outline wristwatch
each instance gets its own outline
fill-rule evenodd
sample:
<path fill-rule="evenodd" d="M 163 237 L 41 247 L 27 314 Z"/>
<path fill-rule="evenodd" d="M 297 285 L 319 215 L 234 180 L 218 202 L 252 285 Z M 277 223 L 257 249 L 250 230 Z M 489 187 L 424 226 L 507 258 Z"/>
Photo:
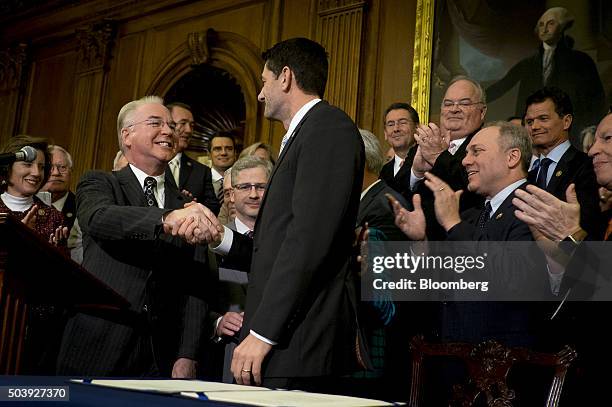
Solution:
<path fill-rule="evenodd" d="M 580 229 L 575 232 L 568 235 L 568 236 L 558 243 L 558 247 L 567 254 L 571 255 L 575 249 L 579 246 L 586 236 L 588 234 L 584 230 Z"/>

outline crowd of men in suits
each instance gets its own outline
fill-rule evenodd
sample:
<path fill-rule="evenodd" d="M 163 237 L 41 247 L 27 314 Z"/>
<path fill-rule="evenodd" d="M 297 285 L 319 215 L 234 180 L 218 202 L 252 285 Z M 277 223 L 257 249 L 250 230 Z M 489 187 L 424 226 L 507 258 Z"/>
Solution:
<path fill-rule="evenodd" d="M 72 159 L 64 149 L 55 148 L 49 187 L 54 205 L 69 212 L 82 232 L 83 267 L 131 302 L 129 311 L 118 315 L 73 312 L 64 331 L 56 372 L 61 375 L 198 377 L 212 360 L 201 353 L 214 351 L 213 341 L 230 345 L 220 350 L 219 371 L 206 374 L 241 384 L 366 395 L 398 400 L 408 398 L 409 337 L 422 333 L 432 340 L 476 342 L 493 338 L 510 345 L 533 346 L 548 313 L 527 303 L 382 303 L 369 310 L 366 318 L 359 297 L 355 246 L 356 230 L 370 228 L 370 238 L 398 241 L 553 241 L 555 246 L 523 270 L 540 267 L 542 283 L 556 296 L 563 296 L 563 279 L 572 269 L 571 257 L 583 241 L 610 239 L 610 203 L 600 201 L 601 187 L 612 190 L 612 115 L 605 116 L 597 129 L 594 144 L 587 155 L 569 144 L 574 109 L 568 94 L 556 87 L 543 87 L 527 97 L 522 126 L 504 122 L 486 123 L 486 93 L 477 81 L 463 75 L 449 82 L 442 102 L 440 123 L 421 124 L 416 110 L 406 103 L 392 103 L 384 113 L 384 134 L 395 155 L 386 165 L 379 140 L 369 131 L 359 129 L 345 113 L 322 100 L 327 78 L 327 55 L 320 44 L 302 37 L 280 42 L 263 54 L 262 89 L 257 99 L 265 105 L 265 117 L 282 122 L 286 130 L 275 166 L 269 160 L 253 157 L 237 158 L 233 134 L 223 131 L 211 139 L 212 169 L 190 158 L 185 153 L 195 125 L 190 106 L 178 102 L 165 106 L 160 97 L 148 96 L 125 104 L 117 116 L 118 144 L 127 164 L 112 172 L 89 171 L 79 182 L 75 196 L 66 187 Z M 376 366 L 363 347 L 375 334 L 383 338 L 384 360 Z M 585 311 L 564 310 L 559 318 L 584 328 Z M 573 340 L 581 347 L 585 338 L 564 336 L 559 329 L 555 344 Z M 339 377 L 365 368 L 375 371 L 372 377 Z M 571 260 L 557 262 L 559 249 Z M 501 261 L 518 262 L 510 252 Z M 515 275 L 518 286 L 528 279 Z"/>

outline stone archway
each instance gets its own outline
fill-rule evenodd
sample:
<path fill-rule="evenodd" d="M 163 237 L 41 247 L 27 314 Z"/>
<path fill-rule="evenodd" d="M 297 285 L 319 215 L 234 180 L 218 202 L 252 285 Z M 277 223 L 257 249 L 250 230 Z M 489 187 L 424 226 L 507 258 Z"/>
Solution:
<path fill-rule="evenodd" d="M 227 71 L 238 83 L 244 96 L 245 108 L 245 118 L 244 139 L 245 145 L 258 141 L 271 142 L 271 126 L 269 121 L 264 119 L 263 112 L 263 106 L 257 100 L 260 84 L 260 77 L 263 64 L 258 47 L 245 37 L 231 32 L 209 30 L 189 34 L 185 42 L 168 55 L 167 61 L 161 68 L 147 89 L 146 94 L 166 94 L 179 79 L 192 70 L 194 65 L 206 64 Z"/>

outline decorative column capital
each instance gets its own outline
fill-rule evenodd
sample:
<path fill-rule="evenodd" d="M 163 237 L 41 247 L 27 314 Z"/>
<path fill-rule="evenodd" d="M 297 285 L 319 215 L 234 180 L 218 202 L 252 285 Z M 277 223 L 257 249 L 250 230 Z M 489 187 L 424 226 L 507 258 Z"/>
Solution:
<path fill-rule="evenodd" d="M 27 44 L 19 44 L 17 45 L 0 51 L 0 91 L 5 91 L 19 88 L 23 70 L 27 57 Z"/>
<path fill-rule="evenodd" d="M 335 13 L 349 10 L 357 8 L 364 8 L 367 4 L 367 0 L 318 0 L 318 11 L 319 15 L 323 15 L 331 13 Z"/>
<path fill-rule="evenodd" d="M 116 23 L 111 20 L 104 20 L 86 27 L 77 29 L 76 31 L 78 46 L 78 59 L 77 72 L 84 73 L 91 71 L 102 70 L 107 68 L 111 49 L 113 43 L 116 30 Z"/>
<path fill-rule="evenodd" d="M 214 29 L 210 28 L 205 31 L 193 32 L 188 34 L 187 42 L 189 51 L 194 65 L 206 64 L 210 57 L 210 48 L 216 41 L 217 37 L 217 33 Z"/>

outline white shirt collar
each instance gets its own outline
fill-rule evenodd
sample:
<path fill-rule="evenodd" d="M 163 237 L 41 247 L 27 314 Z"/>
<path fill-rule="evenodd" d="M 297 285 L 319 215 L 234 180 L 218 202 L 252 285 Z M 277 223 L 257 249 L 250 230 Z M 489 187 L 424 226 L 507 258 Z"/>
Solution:
<path fill-rule="evenodd" d="M 33 196 L 25 197 L 20 197 L 14 196 L 8 193 L 9 192 L 5 192 L 0 195 L 0 197 L 4 203 L 11 211 L 16 212 L 24 212 L 28 210 L 32 207 L 33 203 Z"/>
<path fill-rule="evenodd" d="M 287 130 L 286 134 L 289 135 L 287 139 L 288 141 L 292 136 L 294 131 L 297 126 L 307 113 L 311 109 L 319 102 L 322 100 L 318 98 L 315 98 L 302 106 L 296 113 L 293 117 Z"/>
<path fill-rule="evenodd" d="M 223 174 L 221 174 L 213 167 L 211 167 L 212 182 L 215 182 L 223 178 Z"/>
<path fill-rule="evenodd" d="M 554 51 L 556 48 L 556 44 L 552 46 L 547 44 L 548 43 L 542 42 L 543 48 L 546 51 Z"/>
<path fill-rule="evenodd" d="M 142 190 L 144 191 L 144 182 L 147 177 L 151 176 L 156 180 L 157 184 L 155 194 L 156 199 L 160 208 L 164 208 L 165 198 L 164 194 L 165 186 L 165 174 L 163 174 L 156 176 L 149 175 L 144 172 L 133 165 L 129 164 L 132 171 L 137 178 Z"/>
<path fill-rule="evenodd" d="M 169 163 L 170 164 L 172 162 L 176 163 L 176 164 L 180 169 L 180 161 L 182 156 L 182 152 L 178 152 Z"/>
<path fill-rule="evenodd" d="M 378 179 L 370 185 L 363 191 L 362 192 L 360 197 L 360 201 L 361 201 L 371 188 L 381 181 L 382 180 Z"/>
<path fill-rule="evenodd" d="M 553 162 L 558 163 L 561 158 L 570 147 L 571 145 L 569 140 L 567 140 L 555 147 L 549 152 L 547 156 L 541 155 L 540 158 L 541 159 L 545 157 L 551 159 Z"/>
<path fill-rule="evenodd" d="M 69 192 L 68 190 L 63 197 L 54 202 L 52 202 L 52 206 L 56 208 L 57 210 L 61 212 L 62 211 L 68 196 Z"/>
<path fill-rule="evenodd" d="M 465 137 L 453 140 L 450 141 L 449 145 L 449 147 L 451 143 L 455 145 L 454 151 L 452 154 L 454 155 L 460 146 L 464 143 L 467 138 L 467 136 Z"/>
<path fill-rule="evenodd" d="M 235 219 L 236 231 L 241 234 L 245 234 L 250 231 L 252 230 L 246 225 L 236 216 Z"/>
<path fill-rule="evenodd" d="M 511 193 L 527 181 L 526 178 L 523 178 L 509 185 L 503 189 L 494 196 L 489 201 L 492 207 L 491 216 L 497 211 L 500 206 L 508 197 Z"/>

